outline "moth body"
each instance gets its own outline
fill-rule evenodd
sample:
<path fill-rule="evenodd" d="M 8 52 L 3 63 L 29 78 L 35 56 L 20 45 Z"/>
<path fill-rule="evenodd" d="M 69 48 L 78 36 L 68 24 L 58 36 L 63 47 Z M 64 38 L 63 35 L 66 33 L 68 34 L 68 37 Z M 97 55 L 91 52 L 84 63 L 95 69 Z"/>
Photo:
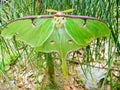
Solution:
<path fill-rule="evenodd" d="M 64 25 L 65 21 L 65 17 L 61 16 L 65 14 L 64 13 L 59 11 L 54 15 L 58 15 L 59 16 L 54 16 L 54 23 L 57 28 L 60 28 Z"/>

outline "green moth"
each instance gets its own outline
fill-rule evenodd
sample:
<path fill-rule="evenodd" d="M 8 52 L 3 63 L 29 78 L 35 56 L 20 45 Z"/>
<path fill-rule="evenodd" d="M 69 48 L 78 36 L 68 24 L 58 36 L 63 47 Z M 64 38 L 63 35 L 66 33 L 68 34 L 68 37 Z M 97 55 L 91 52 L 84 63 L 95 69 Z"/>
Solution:
<path fill-rule="evenodd" d="M 7 38 L 11 38 L 14 36 L 19 40 L 20 40 L 42 52 L 58 52 L 60 55 L 62 59 L 62 68 L 64 68 L 64 75 L 66 71 L 67 70 L 66 65 L 66 60 L 65 62 L 66 55 L 69 51 L 76 50 L 88 45 L 91 41 L 97 38 L 101 37 L 105 37 L 109 35 L 110 33 L 110 31 L 106 24 L 101 20 L 93 17 L 83 16 L 72 15 L 64 14 L 65 13 L 73 11 L 73 9 L 71 9 L 63 11 L 58 11 L 49 9 L 46 11 L 53 12 L 56 14 L 47 15 L 29 16 L 24 17 L 22 18 L 18 18 L 9 22 L 5 27 L 3 31 L 2 32 L 2 36 Z"/>

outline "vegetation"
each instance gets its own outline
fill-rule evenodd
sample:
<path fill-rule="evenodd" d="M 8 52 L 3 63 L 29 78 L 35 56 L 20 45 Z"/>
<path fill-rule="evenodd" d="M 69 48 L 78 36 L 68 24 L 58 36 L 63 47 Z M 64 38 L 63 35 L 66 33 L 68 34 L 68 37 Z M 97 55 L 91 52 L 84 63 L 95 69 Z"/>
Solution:
<path fill-rule="evenodd" d="M 111 35 L 107 38 L 100 38 L 96 40 L 94 40 L 91 44 L 86 47 L 74 52 L 70 52 L 68 55 L 68 59 L 67 61 L 69 68 L 69 80 L 64 80 L 64 77 L 61 72 L 60 63 L 60 59 L 57 53 L 48 54 L 40 52 L 38 52 L 29 46 L 24 43 L 20 41 L 16 41 L 16 38 L 14 37 L 10 40 L 6 40 L 4 37 L 0 36 L 0 85 L 1 89 L 22 89 L 33 88 L 39 90 L 43 90 L 43 89 L 47 90 L 51 90 L 50 88 L 56 89 L 57 90 L 63 88 L 67 90 L 68 86 L 74 88 L 76 88 L 75 86 L 72 86 L 68 83 L 72 82 L 70 78 L 72 78 L 76 77 L 76 74 L 74 69 L 72 68 L 77 66 L 78 65 L 86 65 L 88 68 L 95 67 L 107 70 L 105 75 L 106 75 L 103 81 L 101 81 L 102 84 L 100 85 L 102 90 L 104 89 L 108 89 L 108 87 L 114 90 L 116 90 L 120 88 L 120 73 L 119 69 L 120 61 L 120 31 L 119 18 L 120 16 L 118 3 L 120 3 L 120 1 L 116 0 L 92 0 L 94 1 L 88 0 L 35 0 L 11 0 L 5 1 L 5 0 L 0 2 L 0 25 L 1 23 L 0 30 L 1 33 L 4 27 L 10 20 L 21 17 L 26 16 L 33 15 L 50 14 L 45 10 L 48 9 L 53 9 L 62 11 L 70 8 L 74 8 L 75 10 L 71 13 L 69 14 L 90 16 L 99 18 L 105 21 L 109 27 L 111 31 Z M 78 90 L 82 88 L 83 84 L 81 80 L 75 79 L 74 82 L 77 82 L 77 86 Z M 47 77 L 48 79 L 48 77 L 52 78 L 51 82 L 48 83 Z M 53 71 L 49 72 L 47 76 L 47 73 L 51 67 Z M 54 76 L 50 73 L 55 72 L 55 76 Z M 103 66 L 101 67 L 95 65 L 98 64 Z M 54 86 L 51 85 L 54 83 Z M 52 67 L 53 65 L 55 68 Z M 73 82 L 72 85 L 74 85 Z M 46 68 L 49 67 L 48 69 Z M 55 77 L 55 81 L 54 80 Z"/>

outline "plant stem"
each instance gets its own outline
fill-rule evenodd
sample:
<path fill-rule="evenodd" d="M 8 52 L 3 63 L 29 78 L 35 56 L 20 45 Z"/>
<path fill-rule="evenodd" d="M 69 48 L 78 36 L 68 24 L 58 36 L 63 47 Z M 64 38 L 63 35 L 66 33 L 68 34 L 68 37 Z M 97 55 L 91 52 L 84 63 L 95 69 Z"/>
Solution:
<path fill-rule="evenodd" d="M 49 85 L 50 88 L 54 88 L 55 83 L 54 76 L 55 75 L 54 70 L 54 61 L 52 59 L 51 53 L 46 53 L 46 60 L 48 71 Z"/>

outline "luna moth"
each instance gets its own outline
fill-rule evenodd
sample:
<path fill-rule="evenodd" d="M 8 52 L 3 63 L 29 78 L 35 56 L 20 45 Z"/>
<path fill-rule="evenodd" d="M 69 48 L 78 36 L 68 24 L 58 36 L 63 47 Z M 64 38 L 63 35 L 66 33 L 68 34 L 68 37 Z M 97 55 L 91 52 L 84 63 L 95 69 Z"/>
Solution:
<path fill-rule="evenodd" d="M 110 31 L 106 24 L 101 20 L 93 17 L 83 16 L 72 15 L 64 14 L 65 13 L 73 11 L 73 9 L 71 9 L 63 11 L 58 11 L 50 9 L 49 9 L 46 11 L 53 12 L 56 14 L 46 15 L 28 16 L 27 16 L 20 18 L 15 19 L 9 22 L 4 28 L 2 32 L 2 36 L 6 38 L 12 38 L 15 34 L 15 38 L 16 36 L 17 40 L 20 40 L 24 42 L 32 47 L 36 48 L 36 50 L 43 52 L 58 52 L 61 57 L 62 61 L 62 65 L 63 73 L 66 74 L 67 68 L 66 63 L 66 59 L 65 61 L 66 56 L 69 51 L 76 50 L 88 45 L 91 41 L 97 38 L 101 37 L 105 37 L 109 35 L 110 33 Z"/>

